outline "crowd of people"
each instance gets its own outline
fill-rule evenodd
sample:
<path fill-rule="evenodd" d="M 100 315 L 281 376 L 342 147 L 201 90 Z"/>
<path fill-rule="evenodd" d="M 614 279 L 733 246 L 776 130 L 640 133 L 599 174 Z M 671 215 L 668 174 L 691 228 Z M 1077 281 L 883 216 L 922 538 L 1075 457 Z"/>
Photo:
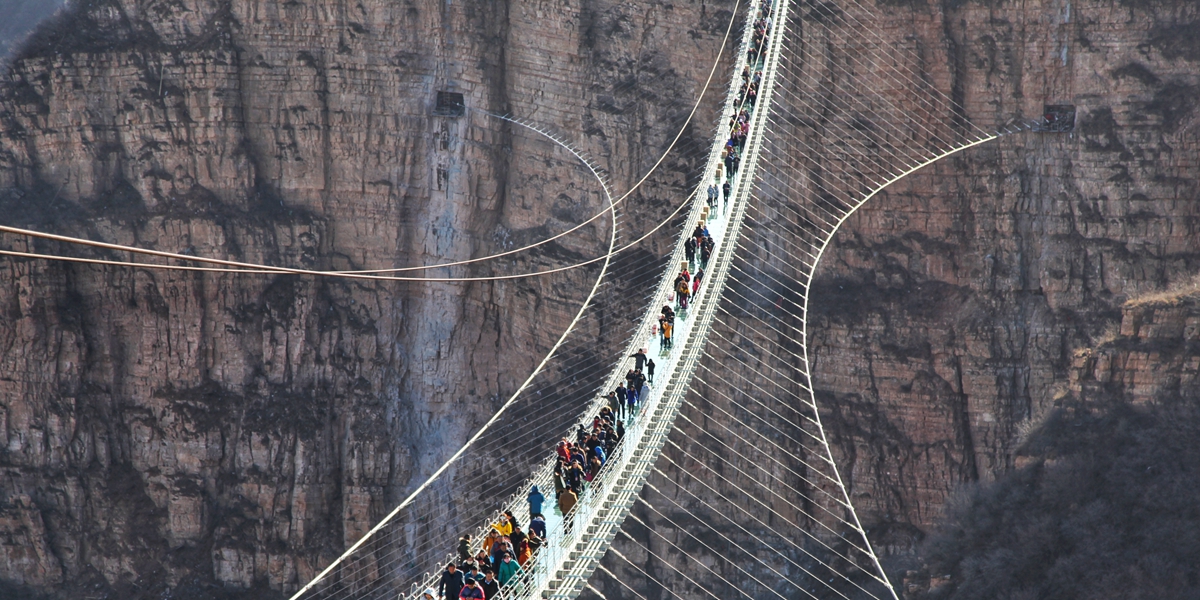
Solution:
<path fill-rule="evenodd" d="M 546 498 L 535 484 L 527 497 L 531 521 L 525 531 L 512 511 L 505 511 L 496 523 L 492 524 L 478 551 L 472 554 L 473 542 L 470 534 L 460 537 L 456 559 L 447 564 L 436 589 L 425 589 L 423 600 L 495 600 L 503 588 L 521 580 L 525 573 L 524 568 L 547 542 L 547 527 L 543 511 Z M 618 387 L 605 396 L 606 401 L 588 427 L 580 424 L 572 439 L 562 438 L 556 445 L 556 462 L 553 472 L 555 502 L 561 515 L 569 516 L 589 483 L 595 479 L 625 436 L 625 425 L 637 415 L 639 405 L 647 400 L 654 378 L 655 364 L 644 347 L 632 355 L 634 364 Z M 766 46 L 771 20 L 772 0 L 762 0 L 754 26 L 753 40 L 748 53 L 748 63 L 742 71 L 738 108 L 729 123 L 730 134 L 723 148 L 715 180 L 706 190 L 709 210 L 715 211 L 722 199 L 726 208 L 730 197 L 733 176 L 737 173 L 749 128 L 750 115 L 758 96 L 762 73 L 757 67 Z M 702 220 L 684 243 L 685 263 L 674 281 L 672 289 L 677 310 L 684 314 L 699 289 L 716 244 Z M 672 347 L 676 310 L 670 303 L 663 305 L 658 321 L 661 351 L 669 352 Z M 571 518 L 564 523 L 564 531 L 570 531 Z"/>
<path fill-rule="evenodd" d="M 523 569 L 547 541 L 547 529 L 544 513 L 545 497 L 537 485 L 533 485 L 527 499 L 531 520 L 526 532 L 511 510 L 504 512 L 496 523 L 492 524 L 478 551 L 472 554 L 473 541 L 470 533 L 459 538 L 456 559 L 447 564 L 436 589 L 430 588 L 424 591 L 425 600 L 484 600 L 497 597 L 501 589 L 520 581 L 525 573 Z M 557 461 L 554 470 L 555 497 L 560 513 L 565 516 L 570 515 L 588 483 L 593 481 L 625 435 L 625 422 L 635 415 L 639 399 L 649 392 L 645 377 L 641 375 L 642 368 L 654 368 L 643 349 L 633 356 L 638 368 L 630 371 L 627 389 L 625 382 L 608 395 L 609 404 L 601 408 L 589 428 L 579 424 L 572 441 L 563 437 L 556 446 Z M 564 529 L 570 532 L 570 520 Z"/>

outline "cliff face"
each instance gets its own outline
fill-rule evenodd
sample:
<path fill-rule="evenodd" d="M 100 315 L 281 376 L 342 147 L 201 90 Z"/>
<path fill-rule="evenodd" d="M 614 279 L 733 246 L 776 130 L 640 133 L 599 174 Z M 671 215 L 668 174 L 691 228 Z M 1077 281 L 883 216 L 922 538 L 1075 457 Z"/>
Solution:
<path fill-rule="evenodd" d="M 525 116 L 578 136 L 582 147 L 627 187 L 657 156 L 684 114 L 671 99 L 694 97 L 718 46 L 732 4 L 309 2 L 88 0 L 80 11 L 36 35 L 4 87 L 0 155 L 4 221 L 166 250 L 321 269 L 389 268 L 478 256 L 541 238 L 603 208 L 603 199 L 560 149 L 477 112 L 455 120 L 430 116 L 436 90 L 461 91 L 470 107 Z M 175 589 L 292 589 L 446 457 L 511 392 L 556 335 L 595 271 L 520 283 L 456 285 L 160 273 L 4 259 L 0 301 L 0 442 L 0 580 L 65 596 L 83 586 L 126 597 Z M 850 220 L 823 262 L 812 296 L 814 379 L 858 507 L 883 542 L 904 550 L 937 516 L 950 489 L 1009 470 L 1019 427 L 1045 410 L 1069 381 L 1075 354 L 1119 319 L 1125 297 L 1166 287 L 1199 266 L 1195 97 L 1200 14 L 1193 2 L 886 0 L 874 9 L 887 43 L 917 51 L 936 81 L 984 128 L 1039 114 L 1046 103 L 1075 103 L 1080 115 L 1074 135 L 1024 134 L 954 158 L 895 186 Z M 672 160 L 629 210 L 635 232 L 678 196 L 695 157 Z M 599 225 L 512 265 L 513 272 L 599 254 L 609 233 Z M 712 112 L 692 124 L 684 139 L 705 139 Z M 67 250 L 5 236 L 4 247 Z M 441 269 L 437 274 L 491 274 L 501 267 Z M 617 281 L 619 298 L 636 282 Z"/>
<path fill-rule="evenodd" d="M 969 121 L 988 130 L 1041 115 L 1046 104 L 1074 104 L 1078 120 L 1073 134 L 1021 133 L 948 158 L 890 187 L 848 220 L 819 264 L 808 316 L 814 384 L 822 419 L 851 497 L 887 568 L 895 569 L 914 557 L 915 544 L 940 521 L 949 495 L 966 484 L 994 480 L 1017 466 L 1020 434 L 1030 429 L 1069 392 L 1077 351 L 1091 347 L 1120 322 L 1125 300 L 1190 280 L 1200 268 L 1200 162 L 1194 91 L 1200 86 L 1195 48 L 1200 18 L 1192 1 L 879 1 L 863 30 L 878 31 L 883 40 L 863 43 L 886 58 L 894 53 L 914 67 L 916 76 L 962 102 Z M 779 409 L 773 416 L 750 401 L 759 389 L 786 394 L 788 339 L 746 326 L 714 333 L 716 369 L 693 387 L 693 423 L 684 420 L 653 481 L 659 490 L 644 495 L 660 514 L 640 506 L 635 513 L 657 533 L 631 522 L 614 546 L 677 593 L 698 587 L 733 596 L 775 597 L 768 588 L 781 576 L 807 584 L 811 579 L 796 566 L 816 563 L 792 544 L 824 557 L 822 545 L 789 525 L 799 524 L 843 549 L 838 537 L 856 536 L 813 507 L 830 503 L 802 477 L 809 473 L 795 428 L 806 416 Z M 1153 358 L 1129 356 L 1138 395 L 1181 386 L 1180 376 L 1155 369 Z M 605 595 L 625 593 L 620 581 L 646 577 L 619 558 L 605 562 L 617 579 L 598 575 L 594 583 Z M 746 421 L 771 441 L 760 454 L 721 426 L 728 418 L 721 410 Z M 795 292 L 783 282 L 758 282 L 782 301 Z M 795 265 L 766 264 L 762 273 L 792 274 Z M 655 584 L 641 589 L 650 598 L 673 597 Z M 816 60 L 852 61 L 834 48 Z M 754 304 L 753 290 L 734 297 L 732 304 Z M 957 118 L 949 112 L 931 117 L 945 127 Z M 781 455 L 789 460 L 793 473 L 770 462 Z M 641 546 L 682 570 L 677 574 Z M 816 519 L 829 521 L 830 531 L 814 525 Z M 763 349 L 779 353 L 774 365 Z M 786 237 L 783 231 L 755 235 Z"/>
<path fill-rule="evenodd" d="M 527 117 L 573 137 L 610 172 L 619 189 L 644 172 L 681 124 L 687 108 L 664 99 L 694 99 L 722 40 L 730 6 L 701 3 L 632 7 L 609 3 L 182 2 L 85 0 L 74 12 L 36 32 L 9 73 L 0 110 L 0 177 L 4 222 L 162 250 L 313 269 L 382 269 L 463 259 L 508 249 L 554 234 L 607 206 L 598 186 L 569 154 L 540 137 L 473 110 L 461 118 L 431 117 L 437 90 L 463 93 L 470 108 Z M 80 590 L 129 598 L 171 590 L 293 590 L 366 529 L 456 449 L 526 377 L 577 308 L 599 270 L 594 266 L 555 277 L 505 283 L 437 284 L 165 272 L 4 259 L 0 328 L 0 581 L 19 589 L 68 595 Z M 431 276 L 469 276 L 552 267 L 603 253 L 610 230 L 604 219 L 565 239 L 506 264 L 436 270 Z M 677 199 L 692 160 L 684 155 L 655 177 L 625 211 L 637 229 Z M 81 250 L 5 236 L 4 248 L 89 254 Z M 708 104 L 685 137 L 703 139 L 713 116 Z M 629 287 L 617 281 L 614 309 Z"/>
<path fill-rule="evenodd" d="M 821 267 L 813 291 L 815 380 L 859 503 L 868 520 L 896 530 L 895 544 L 905 546 L 911 533 L 934 522 L 948 493 L 963 482 L 991 479 L 1012 467 L 1014 442 L 1022 424 L 1043 414 L 1068 382 L 1075 350 L 1085 347 L 1120 319 L 1123 300 L 1189 279 L 1200 269 L 1198 129 L 1194 98 L 1200 82 L 1195 44 L 1200 16 L 1193 2 L 1040 1 L 1036 2 L 888 2 L 879 13 L 897 23 L 891 35 L 912 25 L 930 63 L 950 62 L 954 75 L 949 92 L 961 98 L 973 122 L 995 128 L 1015 117 L 1040 115 L 1045 104 L 1075 104 L 1079 123 L 1073 134 L 1025 133 L 953 157 L 895 185 L 849 220 Z"/>
<path fill-rule="evenodd" d="M 923 569 L 909 571 L 904 579 L 911 598 L 955 598 L 1043 596 L 1106 598 L 1182 598 L 1195 596 L 1195 505 L 1200 495 L 1196 474 L 1200 470 L 1198 365 L 1200 361 L 1200 307 L 1194 288 L 1158 293 L 1125 303 L 1119 327 L 1112 327 L 1094 346 L 1074 352 L 1069 383 L 1050 411 L 1021 436 L 1014 452 L 1018 468 L 966 493 L 937 534 L 921 549 Z"/>

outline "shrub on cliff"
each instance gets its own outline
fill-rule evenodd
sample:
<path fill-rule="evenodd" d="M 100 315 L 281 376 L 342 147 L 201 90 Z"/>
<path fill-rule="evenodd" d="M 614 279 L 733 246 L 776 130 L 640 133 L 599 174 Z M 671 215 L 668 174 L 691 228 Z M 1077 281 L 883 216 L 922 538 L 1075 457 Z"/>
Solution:
<path fill-rule="evenodd" d="M 1113 404 L 1103 408 L 1077 408 L 1056 413 L 1028 439 L 1022 451 L 1033 462 L 991 484 L 976 488 L 952 511 L 946 527 L 927 542 L 924 553 L 929 575 L 942 584 L 916 595 L 920 598 L 933 599 L 1157 599 L 1200 597 L 1200 463 L 1200 401 L 1190 400 L 1145 407 Z"/>

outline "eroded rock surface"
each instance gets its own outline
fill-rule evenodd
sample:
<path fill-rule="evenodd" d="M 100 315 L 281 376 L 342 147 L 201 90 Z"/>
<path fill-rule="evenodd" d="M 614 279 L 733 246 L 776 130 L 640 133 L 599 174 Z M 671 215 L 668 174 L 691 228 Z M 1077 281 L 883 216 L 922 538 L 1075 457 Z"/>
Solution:
<path fill-rule="evenodd" d="M 620 192 L 646 172 L 682 125 L 721 46 L 732 4 L 324 2 L 84 0 L 77 10 L 35 33 L 7 76 L 0 113 L 0 184 L 5 223 L 185 254 L 321 270 L 385 269 L 465 259 L 529 244 L 603 211 L 607 202 L 594 178 L 569 153 L 531 132 L 486 115 L 510 113 L 554 130 L 601 163 Z M 209 589 L 265 597 L 296 589 L 436 468 L 517 388 L 572 317 L 599 271 L 596 265 L 549 278 L 508 282 L 453 284 L 154 271 L 4 259 L 0 303 L 0 473 L 0 581 L 19 589 L 69 596 L 79 590 L 122 597 Z M 569 264 L 604 253 L 612 227 L 602 218 L 576 234 L 504 263 L 434 270 L 430 276 L 473 276 L 527 271 Z M 677 205 L 698 154 L 692 147 L 674 158 L 622 208 L 625 241 Z M 639 281 L 616 281 L 606 296 L 609 332 L 583 325 L 582 333 L 618 346 Z M 70 252 L 126 260 L 127 256 L 5 236 L 2 247 L 26 251 Z M 436 91 L 461 92 L 470 111 L 460 118 L 433 116 Z M 683 139 L 705 140 L 716 101 L 709 99 Z M 647 239 L 645 249 L 656 252 L 662 236 Z"/>

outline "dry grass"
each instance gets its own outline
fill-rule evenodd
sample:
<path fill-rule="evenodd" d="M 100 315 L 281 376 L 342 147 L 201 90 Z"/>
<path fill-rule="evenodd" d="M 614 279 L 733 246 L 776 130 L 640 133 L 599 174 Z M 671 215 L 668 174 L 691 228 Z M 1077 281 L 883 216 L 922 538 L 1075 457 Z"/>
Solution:
<path fill-rule="evenodd" d="M 1125 302 L 1125 306 L 1131 308 L 1162 306 L 1179 306 L 1188 300 L 1200 295 L 1200 275 L 1196 275 L 1186 281 L 1172 286 L 1165 290 L 1146 294 L 1130 298 Z"/>

